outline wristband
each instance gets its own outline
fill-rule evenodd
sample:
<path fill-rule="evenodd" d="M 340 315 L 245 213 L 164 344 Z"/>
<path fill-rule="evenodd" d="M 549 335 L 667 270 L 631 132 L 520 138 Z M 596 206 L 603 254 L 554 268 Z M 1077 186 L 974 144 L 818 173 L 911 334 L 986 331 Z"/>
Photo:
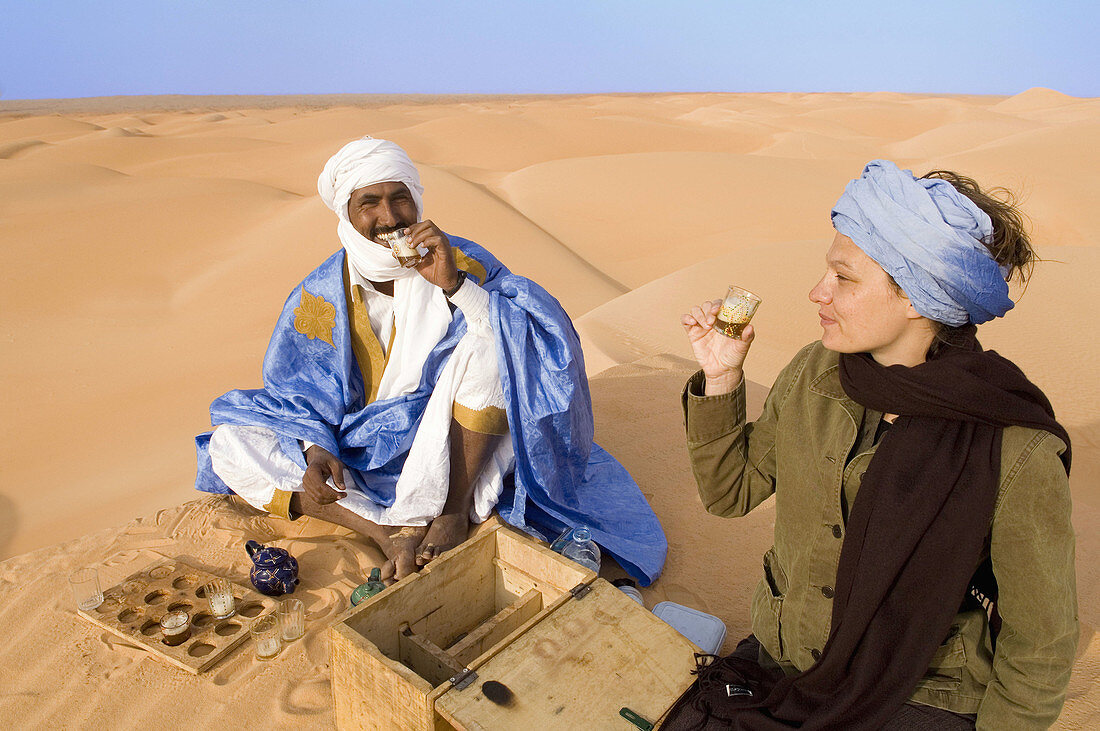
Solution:
<path fill-rule="evenodd" d="M 443 291 L 444 294 L 448 299 L 455 295 L 462 286 L 467 277 L 467 271 L 459 270 L 456 284 L 452 289 Z"/>

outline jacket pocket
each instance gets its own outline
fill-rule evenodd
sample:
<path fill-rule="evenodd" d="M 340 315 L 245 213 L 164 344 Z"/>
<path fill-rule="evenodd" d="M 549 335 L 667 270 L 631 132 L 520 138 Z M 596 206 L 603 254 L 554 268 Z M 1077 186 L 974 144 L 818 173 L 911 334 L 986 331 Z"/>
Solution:
<path fill-rule="evenodd" d="M 958 689 L 962 681 L 962 671 L 966 664 L 967 659 L 963 636 L 958 626 L 952 626 L 949 635 L 937 650 L 931 660 L 928 669 L 917 685 L 918 688 L 949 691 Z"/>
<path fill-rule="evenodd" d="M 778 661 L 784 659 L 784 651 L 781 636 L 781 620 L 783 600 L 788 588 L 787 579 L 779 564 L 773 547 L 765 555 L 763 560 L 764 578 L 757 586 L 753 596 L 751 610 L 753 622 L 753 631 L 759 641 L 772 657 Z"/>

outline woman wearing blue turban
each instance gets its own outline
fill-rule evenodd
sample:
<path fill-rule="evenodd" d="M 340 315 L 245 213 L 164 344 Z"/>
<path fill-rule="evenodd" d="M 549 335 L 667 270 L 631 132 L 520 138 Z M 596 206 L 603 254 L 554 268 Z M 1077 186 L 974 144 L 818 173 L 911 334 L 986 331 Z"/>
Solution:
<path fill-rule="evenodd" d="M 730 657 L 704 660 L 699 679 L 671 713 L 665 728 L 810 729 L 1041 729 L 1055 722 L 1064 700 L 1078 636 L 1069 485 L 1070 442 L 1044 395 L 1012 362 L 978 345 L 975 326 L 1012 309 L 1006 281 L 1014 275 L 1026 282 L 1035 256 L 1013 205 L 984 193 L 974 181 L 944 170 L 917 178 L 888 161 L 875 160 L 848 186 L 831 213 L 836 235 L 827 253 L 825 274 L 808 295 L 819 308 L 822 339 L 804 348 L 778 376 L 759 420 L 746 424 L 743 365 L 755 334 L 750 325 L 737 340 L 712 330 L 719 303 L 702 304 L 681 319 L 701 368 L 683 392 L 689 452 L 704 506 L 718 516 L 741 516 L 775 494 L 775 535 L 752 604 L 752 633 Z"/>

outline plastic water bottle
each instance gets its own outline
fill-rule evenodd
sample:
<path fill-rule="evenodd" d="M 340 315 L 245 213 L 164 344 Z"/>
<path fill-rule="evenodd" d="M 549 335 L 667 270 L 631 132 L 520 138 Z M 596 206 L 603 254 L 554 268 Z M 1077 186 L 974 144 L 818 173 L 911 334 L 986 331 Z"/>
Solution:
<path fill-rule="evenodd" d="M 565 545 L 561 551 L 562 555 L 585 567 L 598 573 L 600 569 L 601 557 L 600 550 L 596 543 L 591 540 L 591 533 L 587 527 L 581 526 L 572 530 L 572 540 Z"/>
<path fill-rule="evenodd" d="M 644 600 L 634 581 L 628 578 L 620 578 L 611 582 L 613 585 L 640 605 L 644 607 Z"/>
<path fill-rule="evenodd" d="M 560 554 L 562 550 L 572 539 L 573 527 L 566 527 L 550 545 L 550 549 L 555 552 Z"/>

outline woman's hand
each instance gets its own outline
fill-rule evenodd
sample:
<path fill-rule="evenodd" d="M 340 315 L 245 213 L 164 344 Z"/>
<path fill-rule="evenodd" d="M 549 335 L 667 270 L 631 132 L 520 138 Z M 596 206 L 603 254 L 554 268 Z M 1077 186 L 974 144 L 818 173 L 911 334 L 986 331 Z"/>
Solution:
<path fill-rule="evenodd" d="M 719 333 L 712 327 L 722 302 L 716 300 L 706 302 L 693 308 L 691 312 L 682 316 L 681 321 L 692 347 L 695 358 L 703 370 L 707 383 L 706 394 L 711 395 L 730 392 L 739 384 L 743 376 L 742 366 L 755 334 L 751 325 L 746 325 L 740 339 L 731 338 Z"/>

